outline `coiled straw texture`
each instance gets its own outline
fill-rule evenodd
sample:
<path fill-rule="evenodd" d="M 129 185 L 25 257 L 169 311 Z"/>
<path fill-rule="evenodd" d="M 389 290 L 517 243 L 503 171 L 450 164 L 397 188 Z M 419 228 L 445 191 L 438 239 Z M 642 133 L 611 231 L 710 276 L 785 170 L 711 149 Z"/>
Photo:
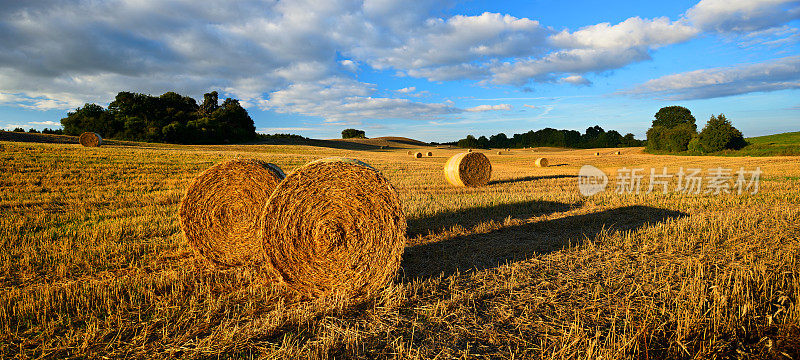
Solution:
<path fill-rule="evenodd" d="M 453 185 L 458 186 L 476 187 L 485 185 L 490 181 L 492 169 L 489 159 L 484 154 L 475 152 L 476 153 L 460 153 L 453 156 L 447 161 L 444 167 L 445 176 L 448 182 Z"/>
<path fill-rule="evenodd" d="M 405 243 L 406 222 L 396 190 L 382 174 L 368 165 L 354 159 L 332 158 L 312 162 L 297 169 L 277 186 L 263 210 L 260 226 L 264 249 L 272 264 L 272 268 L 289 288 L 304 298 L 313 298 L 335 294 L 356 298 L 370 296 L 386 285 L 398 270 Z"/>
<path fill-rule="evenodd" d="M 211 167 L 196 177 L 180 204 L 179 214 L 183 231 L 188 242 L 196 252 L 217 265 L 226 267 L 247 265 L 255 263 L 265 266 L 263 250 L 258 225 L 264 206 L 275 188 L 285 176 L 279 167 L 259 160 L 245 159 L 224 162 Z"/>
<path fill-rule="evenodd" d="M 79 142 L 82 146 L 87 147 L 98 147 L 102 145 L 102 138 L 99 134 L 91 132 L 83 132 L 79 137 Z"/>

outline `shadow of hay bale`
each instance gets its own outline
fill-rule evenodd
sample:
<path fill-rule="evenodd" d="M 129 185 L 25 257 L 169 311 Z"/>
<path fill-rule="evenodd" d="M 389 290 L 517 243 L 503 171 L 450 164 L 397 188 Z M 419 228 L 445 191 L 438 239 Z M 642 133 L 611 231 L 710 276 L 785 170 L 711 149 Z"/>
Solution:
<path fill-rule="evenodd" d="M 603 231 L 615 232 L 639 229 L 646 226 L 688 216 L 688 214 L 676 211 L 644 206 L 628 206 L 590 214 L 570 216 L 558 219 L 508 227 L 493 232 L 461 236 L 439 242 L 413 246 L 406 249 L 401 266 L 406 281 L 429 278 L 442 274 L 448 276 L 458 271 L 480 270 L 496 267 L 505 263 L 528 259 L 536 254 L 544 254 L 559 250 L 571 244 L 581 244 L 586 238 L 591 239 Z M 415 221 L 428 221 L 428 219 L 419 219 Z"/>

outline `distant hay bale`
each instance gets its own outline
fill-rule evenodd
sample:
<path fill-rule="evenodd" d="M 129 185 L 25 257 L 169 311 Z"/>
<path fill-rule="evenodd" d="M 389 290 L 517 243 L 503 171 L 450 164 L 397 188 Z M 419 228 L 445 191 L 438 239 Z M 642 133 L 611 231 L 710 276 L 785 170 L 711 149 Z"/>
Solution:
<path fill-rule="evenodd" d="M 368 165 L 353 159 L 331 158 L 311 162 L 297 169 L 276 187 L 265 207 L 259 224 L 264 248 L 276 275 L 292 290 L 304 298 L 313 298 L 335 293 L 359 298 L 375 293 L 391 280 L 399 267 L 405 244 L 406 221 L 397 192 L 382 174 Z"/>
<path fill-rule="evenodd" d="M 474 187 L 486 185 L 490 180 L 492 168 L 489 160 L 483 153 L 460 153 L 451 157 L 446 163 L 444 167 L 445 177 L 450 184 L 457 186 L 461 186 Z"/>
<path fill-rule="evenodd" d="M 430 157 L 434 156 L 433 155 L 433 153 L 429 151 L 428 153 L 427 151 L 427 156 Z"/>
<path fill-rule="evenodd" d="M 601 154 L 599 152 L 595 152 L 594 154 L 595 156 L 599 156 Z"/>
<path fill-rule="evenodd" d="M 621 152 L 620 151 L 616 151 L 615 154 L 616 155 L 621 155 Z"/>
<path fill-rule="evenodd" d="M 503 152 L 499 151 L 498 150 L 497 155 L 502 155 L 502 153 Z"/>
<path fill-rule="evenodd" d="M 472 152 L 473 150 L 472 149 L 468 149 L 468 152 Z"/>
<path fill-rule="evenodd" d="M 413 155 L 413 153 L 410 149 L 409 151 L 407 151 L 408 156 L 409 155 Z"/>
<path fill-rule="evenodd" d="M 79 137 L 79 142 L 82 146 L 87 147 L 98 147 L 102 145 L 102 138 L 99 134 L 91 132 L 83 132 Z"/>
<path fill-rule="evenodd" d="M 423 156 L 421 152 L 417 152 L 412 155 L 416 158 L 421 158 Z"/>
<path fill-rule="evenodd" d="M 538 167 L 546 167 L 550 164 L 549 163 L 548 159 L 544 158 L 539 158 L 535 161 L 535 165 Z"/>
<path fill-rule="evenodd" d="M 187 191 L 180 204 L 179 215 L 185 238 L 195 251 L 213 263 L 223 266 L 239 266 L 259 262 L 263 259 L 263 251 L 258 231 L 258 221 L 262 215 L 262 210 L 273 190 L 285 176 L 279 167 L 259 160 L 243 159 L 228 161 L 215 165 L 198 175 Z"/>

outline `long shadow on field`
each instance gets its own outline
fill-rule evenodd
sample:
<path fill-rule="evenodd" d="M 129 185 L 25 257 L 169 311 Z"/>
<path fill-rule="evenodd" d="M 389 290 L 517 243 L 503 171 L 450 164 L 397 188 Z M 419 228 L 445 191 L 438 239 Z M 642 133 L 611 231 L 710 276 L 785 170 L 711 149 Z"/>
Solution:
<path fill-rule="evenodd" d="M 490 181 L 489 183 L 490 185 L 497 184 L 511 183 L 531 181 L 551 179 L 572 178 L 577 178 L 577 175 L 569 175 L 562 174 L 558 175 L 533 176 L 527 176 L 518 178 L 498 180 Z"/>
<path fill-rule="evenodd" d="M 409 238 L 430 233 L 434 233 L 451 228 L 456 224 L 469 229 L 479 224 L 490 220 L 497 221 L 502 221 L 508 217 L 517 218 L 526 218 L 566 211 L 581 204 L 572 205 L 564 203 L 548 201 L 527 201 L 517 203 L 505 204 L 489 207 L 477 207 L 439 213 L 435 215 L 419 218 L 408 219 L 408 227 L 407 234 Z"/>
<path fill-rule="evenodd" d="M 403 256 L 402 267 L 406 280 L 436 276 L 442 272 L 446 276 L 458 271 L 479 270 L 495 267 L 502 264 L 527 259 L 534 255 L 556 251 L 572 244 L 579 244 L 585 239 L 591 239 L 604 230 L 611 232 L 631 230 L 687 216 L 689 214 L 675 211 L 644 206 L 629 206 L 596 213 L 580 215 L 510 227 L 488 233 L 457 237 L 439 242 L 420 245 L 407 248 Z"/>

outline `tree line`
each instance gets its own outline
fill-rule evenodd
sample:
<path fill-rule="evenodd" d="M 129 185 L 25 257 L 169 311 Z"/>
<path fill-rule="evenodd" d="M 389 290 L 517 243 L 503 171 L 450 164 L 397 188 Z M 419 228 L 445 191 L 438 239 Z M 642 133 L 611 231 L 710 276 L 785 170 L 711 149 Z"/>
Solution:
<path fill-rule="evenodd" d="M 251 141 L 258 138 L 253 121 L 237 99 L 227 98 L 219 105 L 218 92 L 205 93 L 202 104 L 198 105 L 195 99 L 172 92 L 168 92 L 158 96 L 129 92 L 119 92 L 106 109 L 96 104 L 86 104 L 67 115 L 61 122 L 65 135 L 78 135 L 84 132 L 95 132 L 106 138 L 137 141 L 191 144 L 213 144 Z"/>
<path fill-rule="evenodd" d="M 725 150 L 739 150 L 747 145 L 742 133 L 734 127 L 724 114 L 712 115 L 702 130 L 698 132 L 695 118 L 687 108 L 680 106 L 669 106 L 660 109 L 655 115 L 651 127 L 647 132 L 647 151 L 686 152 L 697 154 L 710 153 Z"/>
<path fill-rule="evenodd" d="M 633 134 L 629 133 L 623 136 L 615 130 L 605 131 L 601 126 L 594 126 L 586 129 L 585 134 L 575 130 L 560 130 L 549 128 L 538 130 L 533 130 L 520 134 L 515 134 L 509 138 L 504 132 L 489 137 L 481 136 L 477 138 L 471 135 L 454 143 L 450 143 L 462 148 L 508 148 L 541 147 L 588 148 L 611 147 L 625 147 L 642 146 L 645 142 L 635 139 Z"/>

